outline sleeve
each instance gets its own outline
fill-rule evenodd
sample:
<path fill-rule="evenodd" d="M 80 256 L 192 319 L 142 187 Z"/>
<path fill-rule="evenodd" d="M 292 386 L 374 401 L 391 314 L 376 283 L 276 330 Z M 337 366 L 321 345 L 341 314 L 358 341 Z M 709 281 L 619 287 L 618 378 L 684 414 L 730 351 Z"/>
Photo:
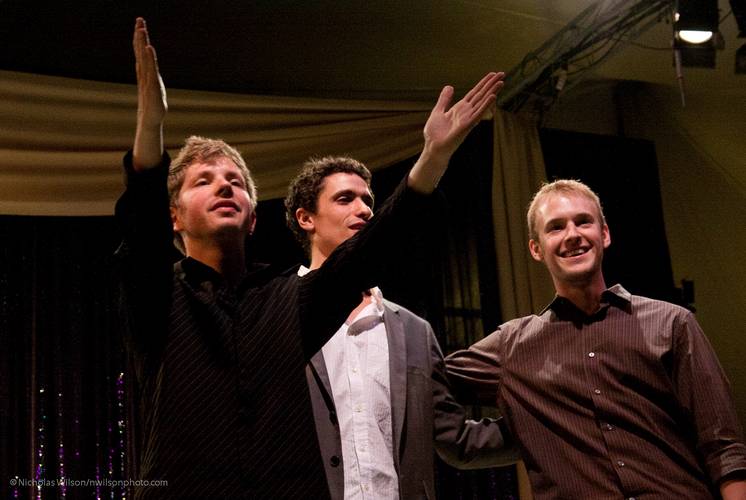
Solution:
<path fill-rule="evenodd" d="M 299 290 L 300 319 L 304 329 L 303 334 L 309 354 L 318 351 L 360 301 L 362 292 L 373 287 L 388 264 L 414 258 L 408 251 L 419 234 L 417 219 L 425 213 L 432 202 L 432 196 L 420 194 L 407 188 L 406 177 L 361 231 L 337 247 L 320 268 L 305 275 L 300 281 Z"/>
<path fill-rule="evenodd" d="M 465 409 L 456 401 L 451 393 L 449 380 L 446 374 L 445 363 L 440 347 L 429 325 L 428 332 L 430 342 L 432 363 L 432 379 L 434 411 L 434 436 L 436 449 L 440 457 L 451 466 L 463 469 L 471 469 L 511 465 L 520 459 L 519 452 L 512 442 L 501 418 L 497 419 L 485 418 L 478 421 L 466 418 Z"/>
<path fill-rule="evenodd" d="M 729 383 L 712 347 L 692 313 L 687 311 L 683 317 L 677 317 L 674 326 L 674 345 L 675 363 L 673 379 L 680 403 L 690 418 L 696 430 L 696 447 L 714 484 L 718 484 L 729 475 L 736 473 L 742 476 L 746 468 L 746 447 L 743 440 L 743 434 L 736 411 Z"/>
<path fill-rule="evenodd" d="M 166 331 L 173 278 L 173 233 L 170 217 L 167 178 L 170 160 L 166 152 L 159 166 L 140 172 L 135 172 L 132 166 L 132 151 L 125 155 L 124 161 L 126 190 L 116 204 L 115 215 L 122 237 L 122 242 L 116 253 L 119 267 L 121 290 L 121 315 L 125 325 L 125 340 L 128 348 L 141 352 L 148 352 L 158 347 Z"/>
<path fill-rule="evenodd" d="M 457 351 L 446 357 L 445 364 L 452 390 L 458 400 L 465 404 L 476 404 L 488 406 L 497 406 L 497 401 L 500 383 L 499 339 L 502 333 L 499 329 L 467 349 Z"/>

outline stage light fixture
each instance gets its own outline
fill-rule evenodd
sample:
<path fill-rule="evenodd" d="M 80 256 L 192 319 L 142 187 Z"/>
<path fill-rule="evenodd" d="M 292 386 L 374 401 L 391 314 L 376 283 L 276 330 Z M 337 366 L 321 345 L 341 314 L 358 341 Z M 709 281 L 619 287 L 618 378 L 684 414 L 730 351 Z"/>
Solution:
<path fill-rule="evenodd" d="M 693 44 L 700 44 L 709 41 L 717 30 L 719 21 L 717 0 L 677 0 L 674 18 L 674 24 L 675 38 L 681 42 Z"/>
<path fill-rule="evenodd" d="M 678 63 L 683 67 L 716 68 L 716 49 L 724 46 L 722 38 L 718 31 L 718 9 L 717 0 L 677 0 L 675 5 L 674 22 L 674 48 L 678 53 Z"/>
<path fill-rule="evenodd" d="M 693 44 L 700 44 L 708 41 L 713 37 L 713 32 L 709 31 L 683 30 L 680 30 L 678 33 L 679 37 L 684 41 Z"/>

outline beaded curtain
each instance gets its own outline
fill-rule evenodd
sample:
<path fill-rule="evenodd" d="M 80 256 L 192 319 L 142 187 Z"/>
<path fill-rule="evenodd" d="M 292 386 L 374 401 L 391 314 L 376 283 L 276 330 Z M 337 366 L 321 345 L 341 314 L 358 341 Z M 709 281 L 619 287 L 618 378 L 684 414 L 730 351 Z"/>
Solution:
<path fill-rule="evenodd" d="M 117 245 L 111 218 L 51 218 L 3 216 L 0 220 L 0 370 L 2 377 L 0 391 L 0 474 L 5 498 L 126 498 L 123 480 L 125 476 L 126 445 L 124 361 L 116 316 L 116 288 L 112 286 L 111 256 Z"/>

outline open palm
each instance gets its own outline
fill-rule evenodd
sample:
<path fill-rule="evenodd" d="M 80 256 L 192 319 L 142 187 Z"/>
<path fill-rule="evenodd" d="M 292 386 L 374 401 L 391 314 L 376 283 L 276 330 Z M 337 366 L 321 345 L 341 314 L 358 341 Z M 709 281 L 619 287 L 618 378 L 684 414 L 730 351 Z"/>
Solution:
<path fill-rule="evenodd" d="M 446 86 L 443 90 L 424 127 L 424 135 L 426 143 L 434 149 L 450 155 L 457 149 L 471 129 L 477 124 L 488 108 L 495 100 L 496 93 L 502 85 L 503 73 L 489 73 L 459 101 L 449 108 L 454 92 L 453 86 Z"/>

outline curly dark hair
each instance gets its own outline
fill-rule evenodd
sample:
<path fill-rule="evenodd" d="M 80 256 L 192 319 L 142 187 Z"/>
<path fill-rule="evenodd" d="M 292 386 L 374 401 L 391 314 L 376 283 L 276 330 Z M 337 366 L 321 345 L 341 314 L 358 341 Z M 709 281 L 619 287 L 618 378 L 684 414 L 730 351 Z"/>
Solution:
<path fill-rule="evenodd" d="M 302 208 L 312 213 L 316 211 L 318 197 L 324 186 L 324 180 L 327 176 L 337 173 L 349 173 L 359 175 L 370 187 L 371 173 L 361 162 L 347 157 L 334 157 L 328 156 L 321 158 L 310 158 L 303 166 L 300 172 L 290 183 L 284 203 L 286 210 L 286 223 L 307 253 L 310 249 L 310 244 L 307 234 L 299 225 L 295 215 L 297 209 Z"/>

